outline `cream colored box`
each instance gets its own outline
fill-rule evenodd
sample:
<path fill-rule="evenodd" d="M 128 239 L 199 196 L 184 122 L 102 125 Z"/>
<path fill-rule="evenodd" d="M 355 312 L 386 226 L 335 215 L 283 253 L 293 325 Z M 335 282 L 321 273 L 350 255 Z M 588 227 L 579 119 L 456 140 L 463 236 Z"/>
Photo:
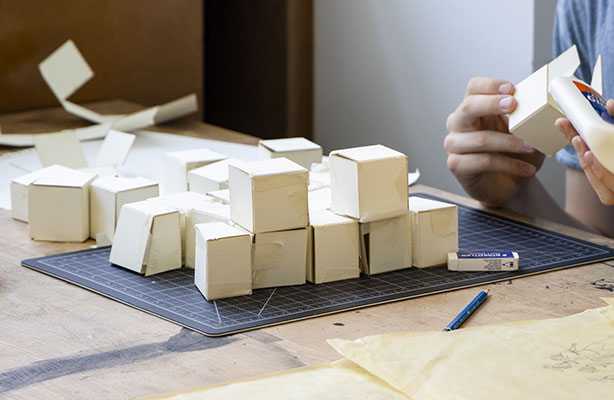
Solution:
<path fill-rule="evenodd" d="M 231 158 L 215 162 L 192 170 L 188 172 L 188 186 L 190 191 L 192 191 L 203 194 L 210 192 L 222 190 L 228 188 L 228 164 L 234 164 L 241 163 L 242 161 L 232 158 Z"/>
<path fill-rule="evenodd" d="M 181 238 L 179 218 L 179 212 L 175 209 L 147 200 L 126 204 L 121 209 L 120 214 L 110 255 L 109 262 L 147 276 L 171 270 L 181 268 Z"/>
<path fill-rule="evenodd" d="M 162 188 L 162 193 L 165 194 L 184 192 L 188 190 L 188 171 L 192 170 L 205 165 L 225 159 L 227 157 L 209 149 L 204 148 L 200 149 L 164 153 L 164 184 Z"/>
<path fill-rule="evenodd" d="M 308 173 L 306 169 L 295 163 L 285 158 L 276 158 L 269 160 L 265 160 L 229 166 L 229 182 L 231 217 L 234 222 L 253 233 L 271 232 L 305 227 L 309 225 L 308 212 Z"/>
<path fill-rule="evenodd" d="M 403 215 L 383 220 L 361 223 L 361 267 L 363 272 L 370 275 L 392 271 L 411 267 L 412 263 L 412 222 L 411 215 L 407 212 Z"/>
<path fill-rule="evenodd" d="M 363 222 L 367 222 L 394 217 L 406 213 L 407 209 L 408 177 L 408 161 L 406 155 L 381 145 L 374 145 L 330 152 L 329 163 L 331 175 L 332 203 L 332 210 L 338 213 L 359 219 Z"/>
<path fill-rule="evenodd" d="M 409 196 L 409 206 L 412 217 L 413 233 L 413 265 L 421 268 L 444 264 L 447 262 L 447 253 L 458 251 L 458 209 L 456 205 L 414 196 Z"/>
<path fill-rule="evenodd" d="M 56 172 L 68 168 L 58 165 L 51 165 L 51 166 L 43 168 L 19 177 L 12 180 L 10 185 L 11 201 L 11 214 L 12 218 L 25 222 L 28 222 L 28 186 L 34 181 L 48 173 Z"/>
<path fill-rule="evenodd" d="M 184 265 L 189 268 L 194 268 L 195 264 L 195 248 L 196 234 L 194 226 L 201 223 L 206 223 L 219 222 L 230 223 L 230 206 L 213 201 L 211 201 L 191 209 L 185 216 L 185 250 Z"/>
<path fill-rule="evenodd" d="M 283 157 L 295 162 L 300 165 L 309 170 L 312 164 L 322 162 L 322 147 L 302 137 L 294 137 L 292 138 L 273 139 L 265 140 L 260 140 L 259 147 L 260 159 L 267 159 Z"/>
<path fill-rule="evenodd" d="M 220 203 L 228 205 L 230 204 L 230 194 L 229 189 L 221 189 L 223 190 L 212 191 L 207 193 L 206 195 L 213 200 Z"/>
<path fill-rule="evenodd" d="M 106 176 L 95 179 L 90 186 L 90 238 L 100 238 L 100 234 L 105 235 L 107 240 L 111 243 L 113 242 L 114 234 L 121 208 L 125 204 L 145 200 L 159 195 L 158 184 L 148 179 L 140 177 L 134 178 Z"/>
<path fill-rule="evenodd" d="M 316 284 L 354 278 L 360 276 L 360 250 L 359 225 L 357 221 L 325 210 L 310 210 L 310 219 L 307 270 L 307 280 Z"/>
<path fill-rule="evenodd" d="M 283 231 L 260 233 L 253 235 L 252 283 L 254 289 L 294 285 L 304 284 L 306 280 L 308 233 L 306 228 Z"/>
<path fill-rule="evenodd" d="M 28 203 L 29 237 L 38 240 L 63 241 L 85 241 L 89 236 L 89 185 L 96 175 L 82 172 L 67 168 L 62 168 L 46 174 L 32 182 L 28 187 Z"/>
<path fill-rule="evenodd" d="M 568 144 L 564 137 L 554 124 L 557 118 L 564 117 L 564 115 L 550 94 L 549 87 L 551 80 L 558 76 L 571 76 L 581 63 L 575 45 L 558 57 L 535 72 L 515 86 L 514 96 L 518 103 L 516 109 L 509 115 L 509 131 L 522 139 L 544 154 L 550 156 Z"/>
<path fill-rule="evenodd" d="M 252 240 L 250 234 L 242 230 L 220 222 L 198 224 L 195 226 L 196 238 L 196 260 L 194 276 L 195 285 L 207 300 L 211 300 L 252 294 L 252 271 L 251 262 Z"/>
<path fill-rule="evenodd" d="M 148 200 L 162 205 L 175 209 L 179 212 L 180 218 L 181 240 L 182 258 L 182 262 L 188 264 L 193 268 L 194 252 L 194 240 L 193 225 L 187 224 L 187 217 L 191 210 L 196 208 L 201 209 L 207 208 L 213 201 L 203 194 L 192 192 L 180 192 L 158 197 L 154 197 Z M 188 240 L 188 230 L 190 238 Z"/>

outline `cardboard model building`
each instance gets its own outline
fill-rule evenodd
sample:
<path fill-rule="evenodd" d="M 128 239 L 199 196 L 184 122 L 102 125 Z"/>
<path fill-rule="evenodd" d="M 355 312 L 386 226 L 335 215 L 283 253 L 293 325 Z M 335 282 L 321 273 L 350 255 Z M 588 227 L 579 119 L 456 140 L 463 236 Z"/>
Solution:
<path fill-rule="evenodd" d="M 318 164 L 322 162 L 322 150 L 321 146 L 307 139 L 300 137 L 295 137 L 291 138 L 274 139 L 264 140 L 260 140 L 259 147 L 260 159 L 267 159 L 284 157 L 300 165 L 309 170 L 314 163 Z"/>

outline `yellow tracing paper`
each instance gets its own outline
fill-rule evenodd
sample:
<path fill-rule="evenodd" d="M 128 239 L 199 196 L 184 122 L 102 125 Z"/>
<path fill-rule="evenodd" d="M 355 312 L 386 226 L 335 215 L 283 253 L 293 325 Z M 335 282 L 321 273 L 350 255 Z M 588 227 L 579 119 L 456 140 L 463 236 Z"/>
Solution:
<path fill-rule="evenodd" d="M 450 332 L 423 332 L 380 335 L 350 341 L 335 339 L 328 342 L 341 354 L 413 399 L 614 399 L 614 299 L 605 299 L 609 306 L 558 319 L 516 322 L 462 329 Z"/>
<path fill-rule="evenodd" d="M 266 400 L 279 399 L 290 400 L 299 399 L 322 400 L 408 400 L 408 398 L 390 387 L 380 380 L 348 360 L 342 360 L 332 363 L 324 363 L 298 369 L 281 372 L 265 376 L 206 387 L 172 395 L 156 398 L 172 400 L 195 400 L 199 399 L 214 400 L 245 399 L 256 400 Z"/>

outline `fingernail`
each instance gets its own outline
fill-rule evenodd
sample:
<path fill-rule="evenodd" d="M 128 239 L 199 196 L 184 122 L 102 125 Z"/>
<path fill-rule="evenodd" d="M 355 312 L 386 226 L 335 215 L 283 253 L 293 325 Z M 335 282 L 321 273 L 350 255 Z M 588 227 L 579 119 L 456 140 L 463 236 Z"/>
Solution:
<path fill-rule="evenodd" d="M 523 148 L 528 151 L 532 151 L 535 150 L 533 146 L 532 146 L 528 143 L 525 141 L 523 141 Z"/>
<path fill-rule="evenodd" d="M 498 89 L 499 93 L 503 94 L 507 94 L 511 92 L 511 87 L 512 87 L 510 83 L 504 83 L 500 85 Z"/>
<path fill-rule="evenodd" d="M 512 101 L 512 97 L 510 96 L 506 96 L 502 98 L 499 103 L 499 107 L 504 111 L 508 110 L 510 108 Z"/>

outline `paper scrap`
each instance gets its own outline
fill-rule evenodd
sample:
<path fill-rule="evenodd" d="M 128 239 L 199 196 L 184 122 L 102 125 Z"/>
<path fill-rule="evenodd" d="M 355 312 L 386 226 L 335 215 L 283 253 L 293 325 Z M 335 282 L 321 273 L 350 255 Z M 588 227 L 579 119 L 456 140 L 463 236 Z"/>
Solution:
<path fill-rule="evenodd" d="M 35 147 L 43 167 L 45 167 L 56 164 L 76 169 L 88 167 L 79 140 L 75 131 L 68 131 L 60 133 L 35 135 L 34 140 Z"/>
<path fill-rule="evenodd" d="M 62 102 L 69 97 L 94 76 L 93 72 L 81 54 L 72 40 L 68 40 L 38 65 L 43 78 L 58 100 Z"/>
<path fill-rule="evenodd" d="M 589 398 L 602 399 L 611 398 L 614 388 L 614 299 L 607 299 L 609 306 L 562 318 L 544 320 L 511 322 L 494 325 L 466 328 L 450 332 L 420 332 L 379 335 L 351 341 L 336 339 L 328 342 L 341 354 L 413 399 L 570 399 Z"/>
<path fill-rule="evenodd" d="M 315 400 L 354 399 L 358 400 L 365 399 L 408 400 L 408 398 L 387 385 L 348 360 L 341 360 L 336 362 L 319 364 L 292 370 L 279 372 L 265 376 L 227 383 L 219 384 L 164 396 L 156 397 L 156 399 L 188 400 L 205 399 L 211 400 L 244 399 L 259 400 L 282 399 L 287 400 L 306 399 Z"/>
<path fill-rule="evenodd" d="M 136 136 L 135 135 L 114 130 L 108 132 L 96 157 L 95 166 L 119 166 L 124 163 L 133 144 Z"/>
<path fill-rule="evenodd" d="M 408 173 L 408 186 L 410 186 L 414 185 L 418 181 L 420 177 L 420 173 L 419 169 L 417 169 L 413 172 Z"/>

